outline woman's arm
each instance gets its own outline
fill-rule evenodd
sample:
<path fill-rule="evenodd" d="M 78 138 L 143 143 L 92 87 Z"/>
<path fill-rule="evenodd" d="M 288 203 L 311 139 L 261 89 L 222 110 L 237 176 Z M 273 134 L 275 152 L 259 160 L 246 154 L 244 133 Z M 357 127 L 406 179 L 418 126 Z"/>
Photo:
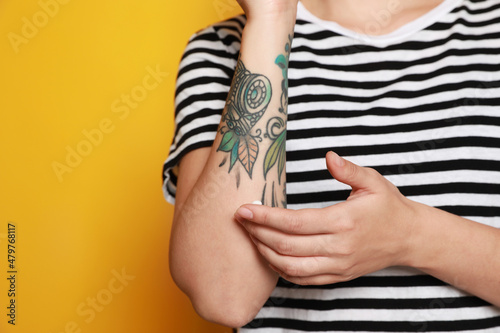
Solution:
<path fill-rule="evenodd" d="M 415 227 L 409 248 L 411 249 L 407 264 L 421 270 L 458 288 L 483 299 L 500 308 L 500 230 L 496 228 L 472 221 L 420 203 L 413 202 L 415 209 Z"/>
<path fill-rule="evenodd" d="M 243 228 L 234 221 L 234 212 L 242 204 L 260 200 L 266 205 L 285 207 L 285 146 L 287 107 L 287 79 L 288 59 L 295 21 L 297 0 L 262 1 L 252 0 L 240 2 L 247 15 L 247 22 L 243 31 L 240 56 L 216 138 L 211 148 L 199 149 L 188 154 L 180 161 L 174 218 L 170 247 L 170 268 L 174 281 L 190 298 L 197 312 L 205 319 L 228 326 L 239 327 L 252 320 L 265 302 L 275 286 L 278 275 L 270 269 L 253 244 Z"/>

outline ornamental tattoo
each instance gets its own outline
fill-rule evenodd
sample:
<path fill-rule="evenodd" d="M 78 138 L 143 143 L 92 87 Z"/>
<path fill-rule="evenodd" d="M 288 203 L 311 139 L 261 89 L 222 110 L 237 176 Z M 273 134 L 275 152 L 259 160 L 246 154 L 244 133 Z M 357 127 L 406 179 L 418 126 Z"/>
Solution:
<path fill-rule="evenodd" d="M 266 128 L 266 132 L 263 136 L 270 138 L 273 142 L 266 154 L 264 161 L 264 177 L 266 178 L 267 174 L 272 167 L 277 163 L 278 181 L 281 185 L 281 179 L 285 169 L 286 153 L 286 124 L 282 117 L 273 117 L 268 122 Z M 289 41 L 285 47 L 285 54 L 281 54 L 276 58 L 275 63 L 281 68 L 283 77 L 281 85 L 282 90 L 281 99 L 281 107 L 279 108 L 279 112 L 286 116 L 287 115 L 288 97 L 288 70 L 290 50 L 291 50 L 292 36 L 288 35 Z"/>
<path fill-rule="evenodd" d="M 268 118 L 265 128 L 261 125 L 255 126 L 263 116 L 267 109 L 272 97 L 271 83 L 265 75 L 251 73 L 239 58 L 238 61 L 219 130 L 222 138 L 217 150 L 228 153 L 219 166 L 223 166 L 229 161 L 229 173 L 238 161 L 244 168 L 251 179 L 252 174 L 259 152 L 259 143 L 266 139 L 269 143 L 269 147 L 265 153 L 263 163 L 263 175 L 266 182 L 263 188 L 261 201 L 265 205 L 276 207 L 281 206 L 286 208 L 286 192 L 285 175 L 286 147 L 286 124 L 288 101 L 288 67 L 292 38 L 289 34 L 284 54 L 280 54 L 275 60 L 275 64 L 281 69 L 283 78 L 281 84 L 281 92 L 280 105 L 275 116 Z M 266 179 L 269 172 L 276 164 L 277 182 L 272 179 Z M 235 171 L 236 177 L 236 186 L 239 188 L 241 177 L 238 167 Z"/>
<path fill-rule="evenodd" d="M 258 142 L 262 141 L 260 129 L 255 130 L 253 134 L 251 132 L 252 129 L 262 116 L 266 110 L 271 99 L 272 93 L 271 85 L 269 80 L 266 76 L 252 73 L 246 69 L 240 58 L 237 65 L 233 81 L 226 104 L 226 111 L 222 119 L 225 124 L 219 130 L 223 136 L 217 151 L 222 151 L 230 153 L 230 158 L 229 173 L 237 161 L 241 163 L 248 174 L 252 179 L 252 170 L 258 155 L 259 147 Z"/>

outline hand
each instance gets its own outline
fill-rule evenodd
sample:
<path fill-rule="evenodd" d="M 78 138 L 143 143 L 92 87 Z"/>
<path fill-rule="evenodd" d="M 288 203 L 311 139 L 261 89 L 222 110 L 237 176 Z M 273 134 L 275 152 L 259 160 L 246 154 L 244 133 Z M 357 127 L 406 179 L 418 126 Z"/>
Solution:
<path fill-rule="evenodd" d="M 237 0 L 239 4 L 242 8 L 247 16 L 248 20 L 252 19 L 266 17 L 274 18 L 279 17 L 283 15 L 292 15 L 295 20 L 296 15 L 298 0 Z"/>
<path fill-rule="evenodd" d="M 239 208 L 235 214 L 235 219 L 243 225 L 260 253 L 277 273 L 290 282 L 305 285 L 311 284 L 315 285 L 335 283 L 349 280 L 394 265 L 406 265 L 410 254 L 412 226 L 416 217 L 417 204 L 403 196 L 395 186 L 373 169 L 358 166 L 340 157 L 332 151 L 326 155 L 327 168 L 335 179 L 352 187 L 350 195 L 346 201 L 321 209 L 311 209 L 293 210 L 254 205 L 245 205 Z"/>

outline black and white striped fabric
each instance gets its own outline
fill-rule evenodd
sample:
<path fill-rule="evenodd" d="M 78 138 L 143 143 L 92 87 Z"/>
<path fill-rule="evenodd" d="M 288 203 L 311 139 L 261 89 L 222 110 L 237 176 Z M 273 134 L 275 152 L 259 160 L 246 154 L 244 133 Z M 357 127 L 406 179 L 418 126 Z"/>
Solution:
<path fill-rule="evenodd" d="M 500 228 L 500 0 L 445 0 L 441 5 L 422 17 L 388 35 L 373 37 L 359 34 L 315 17 L 300 4 L 290 60 L 289 79 L 289 107 L 286 166 L 288 207 L 292 209 L 328 206 L 348 198 L 350 188 L 332 179 L 325 167 L 324 156 L 330 149 L 358 164 L 375 168 L 411 199 L 495 227 Z M 500 332 L 500 309 L 414 269 L 402 267 L 392 267 L 349 282 L 323 286 L 297 286 L 281 279 L 269 300 L 253 321 L 238 331 L 242 332 L 451 332 Z M 244 18 L 240 16 L 210 27 L 194 35 L 188 45 L 180 65 L 176 95 L 176 130 L 170 154 L 164 166 L 164 192 L 168 201 L 173 202 L 176 188 L 176 166 L 182 156 L 193 149 L 210 146 L 214 139 L 236 64 Z M 384 23 L 374 15 L 373 26 Z"/>

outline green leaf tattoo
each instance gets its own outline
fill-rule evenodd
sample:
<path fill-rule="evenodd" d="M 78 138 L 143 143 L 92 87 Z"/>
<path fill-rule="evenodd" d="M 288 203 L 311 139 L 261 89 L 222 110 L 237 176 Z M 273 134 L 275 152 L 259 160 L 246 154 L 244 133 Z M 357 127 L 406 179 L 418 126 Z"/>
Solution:
<path fill-rule="evenodd" d="M 269 137 L 273 141 L 269 149 L 266 154 L 264 161 L 264 177 L 266 178 L 268 172 L 276 163 L 278 160 L 278 180 L 281 184 L 281 176 L 284 170 L 286 158 L 286 131 L 284 121 L 279 117 L 275 117 L 270 119 L 267 126 L 267 130 L 266 137 Z M 279 129 L 283 128 L 279 134 L 274 133 L 274 128 Z"/>
<path fill-rule="evenodd" d="M 278 181 L 281 185 L 281 178 L 285 169 L 286 155 L 286 126 L 283 119 L 280 117 L 275 117 L 270 119 L 267 125 L 267 132 L 265 136 L 270 138 L 273 142 L 266 154 L 264 161 L 264 177 L 266 178 L 268 172 L 277 162 L 278 176 Z M 287 114 L 288 98 L 288 70 L 290 50 L 291 50 L 292 36 L 288 35 L 289 41 L 285 47 L 285 54 L 281 54 L 275 59 L 275 63 L 281 68 L 283 77 L 282 83 L 281 106 L 278 111 L 285 115 Z M 280 133 L 277 134 L 273 131 L 276 129 L 282 129 Z"/>
<path fill-rule="evenodd" d="M 266 127 L 256 125 L 265 113 L 272 97 L 271 83 L 265 75 L 251 73 L 239 58 L 219 130 L 222 138 L 217 150 L 228 154 L 219 166 L 224 166 L 229 159 L 229 173 L 238 162 L 246 171 L 250 179 L 259 154 L 259 144 L 264 138 L 269 139 L 270 143 L 263 160 L 263 170 L 265 182 L 262 194 L 262 203 L 275 207 L 279 206 L 286 207 L 285 163 L 286 159 L 286 125 L 288 101 L 288 75 L 289 57 L 291 48 L 292 36 L 289 35 L 284 54 L 279 55 L 274 62 L 282 70 L 281 97 L 277 115 L 267 119 Z M 271 179 L 267 179 L 267 174 L 276 166 L 278 181 Z M 240 171 L 236 169 L 236 186 L 239 187 L 240 181 Z M 264 129 L 263 139 L 261 136 Z"/>
<path fill-rule="evenodd" d="M 238 157 L 238 153 L 239 139 L 237 139 L 235 144 L 233 146 L 231 150 L 230 166 L 229 170 L 230 172 L 232 168 L 236 162 L 236 161 Z"/>
<path fill-rule="evenodd" d="M 247 70 L 240 58 L 236 68 L 231 89 L 226 104 L 226 111 L 222 119 L 226 124 L 219 129 L 223 137 L 217 151 L 230 152 L 230 162 L 229 173 L 238 160 L 251 178 L 254 164 L 257 158 L 259 149 L 257 140 L 262 141 L 261 134 L 261 130 L 257 129 L 254 134 L 250 133 L 255 124 L 259 121 L 266 110 L 272 96 L 272 91 L 270 81 L 266 76 L 258 74 L 253 74 Z"/>
<path fill-rule="evenodd" d="M 227 131 L 224 135 L 218 149 L 219 150 L 226 152 L 230 152 L 236 144 L 238 140 L 238 136 L 233 133 L 235 132 L 231 131 Z"/>

